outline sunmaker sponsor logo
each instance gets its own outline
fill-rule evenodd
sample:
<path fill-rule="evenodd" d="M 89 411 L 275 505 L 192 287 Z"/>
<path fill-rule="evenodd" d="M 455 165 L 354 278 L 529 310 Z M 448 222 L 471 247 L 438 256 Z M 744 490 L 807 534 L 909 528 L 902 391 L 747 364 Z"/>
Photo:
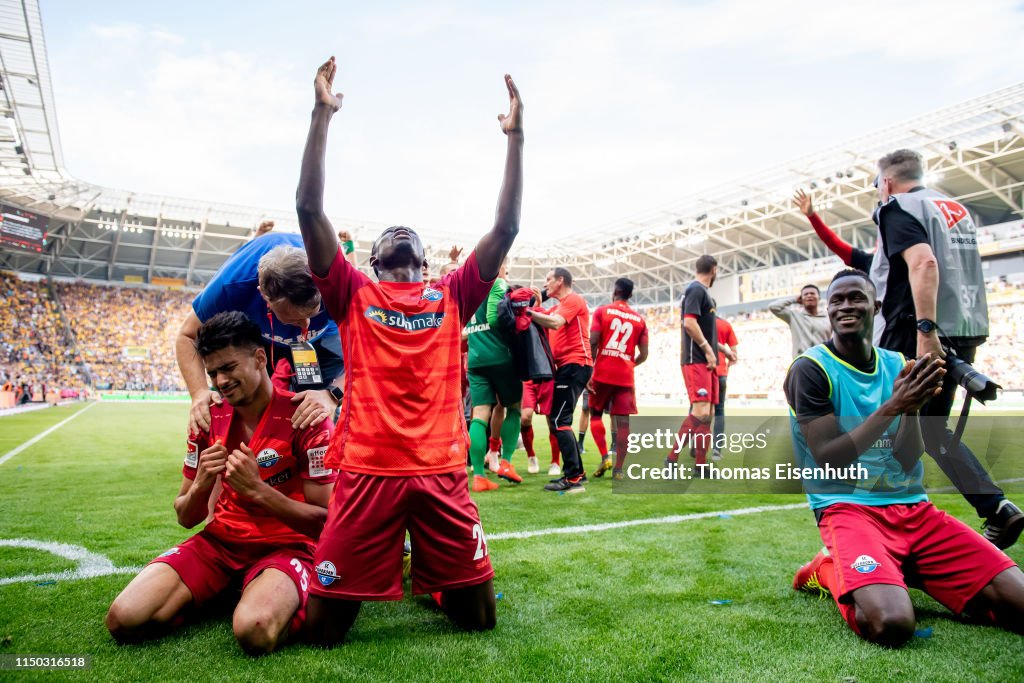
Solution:
<path fill-rule="evenodd" d="M 440 328 L 446 315 L 442 312 L 434 312 L 410 315 L 397 311 L 390 310 L 370 305 L 365 312 L 365 317 L 383 326 L 404 329 L 411 332 Z"/>

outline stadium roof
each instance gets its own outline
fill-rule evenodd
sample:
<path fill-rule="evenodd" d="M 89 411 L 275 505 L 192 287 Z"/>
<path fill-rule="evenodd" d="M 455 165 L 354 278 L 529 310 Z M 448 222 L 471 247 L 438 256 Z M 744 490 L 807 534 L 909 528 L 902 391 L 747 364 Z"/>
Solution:
<path fill-rule="evenodd" d="M 574 273 L 577 289 L 594 300 L 606 298 L 616 277 L 629 276 L 636 282 L 635 303 L 669 302 L 692 276 L 693 263 L 702 252 L 716 255 L 722 275 L 741 273 L 827 256 L 827 251 L 789 201 L 796 187 L 812 188 L 816 204 L 825 221 L 856 246 L 871 247 L 876 231 L 869 218 L 876 201 L 873 182 L 875 160 L 888 151 L 908 146 L 923 153 L 929 168 L 928 184 L 962 200 L 982 226 L 1020 218 L 1024 213 L 1024 87 L 1021 83 L 746 177 L 681 198 L 675 203 L 547 244 L 518 244 L 510 277 L 514 282 L 540 282 L 550 266 L 563 265 Z M 0 128 L 0 201 L 50 217 L 48 245 L 42 254 L 0 249 L 0 268 L 86 278 L 151 282 L 156 278 L 172 278 L 201 286 L 265 218 L 287 229 L 296 223 L 292 208 L 276 210 L 110 189 L 72 178 L 63 167 L 39 4 L 33 0 L 0 0 L 0 107 L 9 124 Z M 448 244 L 468 246 L 470 237 L 451 234 L 425 235 L 425 241 L 437 244 L 431 261 L 444 263 Z M 385 225 L 331 218 L 338 228 L 348 228 L 361 237 L 377 234 Z M 368 258 L 369 241 L 356 244 L 361 259 Z"/>

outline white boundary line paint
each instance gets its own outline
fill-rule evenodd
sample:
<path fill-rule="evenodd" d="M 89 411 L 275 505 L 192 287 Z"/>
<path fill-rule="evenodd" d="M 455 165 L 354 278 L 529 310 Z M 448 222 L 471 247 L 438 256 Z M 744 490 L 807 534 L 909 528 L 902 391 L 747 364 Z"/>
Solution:
<path fill-rule="evenodd" d="M 770 506 L 762 506 L 729 510 L 723 510 L 643 519 L 629 520 L 599 524 L 551 528 L 528 531 L 497 533 L 487 535 L 487 541 L 514 539 L 526 539 L 540 536 L 555 535 L 575 534 L 639 526 L 667 524 L 672 524 L 700 519 L 712 518 L 724 515 L 733 516 L 739 516 L 776 511 L 802 509 L 809 510 L 807 502 L 793 504 Z"/>
<path fill-rule="evenodd" d="M 0 465 L 4 464 L 8 460 L 36 443 L 58 429 L 96 405 L 97 403 L 93 402 L 73 414 L 55 425 L 38 434 L 2 456 L 0 456 Z"/>
<path fill-rule="evenodd" d="M 117 574 L 137 573 L 141 569 L 127 567 L 121 568 L 115 567 L 109 559 L 104 556 L 75 545 L 29 539 L 0 539 L 0 547 L 24 548 L 43 551 L 76 562 L 76 569 L 52 573 L 6 577 L 0 578 L 0 586 L 16 583 L 82 579 Z"/>

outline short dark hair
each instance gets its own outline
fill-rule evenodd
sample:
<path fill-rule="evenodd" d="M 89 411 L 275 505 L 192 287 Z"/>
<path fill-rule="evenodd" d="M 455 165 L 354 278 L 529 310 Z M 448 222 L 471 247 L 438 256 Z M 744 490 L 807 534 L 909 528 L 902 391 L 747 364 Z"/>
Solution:
<path fill-rule="evenodd" d="M 570 287 L 571 289 L 573 277 L 570 271 L 564 268 L 560 267 L 554 267 L 552 270 L 554 277 L 563 279 L 565 286 Z"/>
<path fill-rule="evenodd" d="M 696 272 L 699 274 L 706 274 L 711 273 L 712 269 L 717 265 L 717 261 L 713 256 L 706 254 L 699 256 L 696 262 Z"/>
<path fill-rule="evenodd" d="M 258 279 L 261 292 L 269 302 L 274 302 L 283 299 L 295 306 L 303 308 L 319 307 L 321 303 L 321 294 L 313 281 L 305 250 L 296 247 L 282 245 L 270 250 L 260 258 L 258 265 Z"/>
<path fill-rule="evenodd" d="M 897 181 L 906 182 L 921 180 L 924 176 L 923 161 L 921 156 L 918 152 L 908 149 L 900 149 L 883 156 L 878 162 L 879 171 L 884 174 L 889 169 L 893 169 L 892 177 Z"/>
<path fill-rule="evenodd" d="M 809 289 L 814 289 L 820 296 L 820 290 L 818 286 L 814 284 L 808 284 L 803 286 L 800 290 L 801 294 L 804 290 Z"/>
<path fill-rule="evenodd" d="M 260 327 L 243 313 L 238 311 L 226 311 L 214 315 L 201 325 L 196 336 L 195 347 L 199 356 L 204 358 L 213 353 L 231 346 L 249 349 L 262 348 L 262 339 Z"/>
<path fill-rule="evenodd" d="M 829 284 L 829 290 L 835 282 L 841 279 L 851 277 L 855 277 L 863 279 L 870 287 L 872 292 L 875 293 L 876 289 L 875 285 L 868 274 L 861 270 L 853 268 L 847 268 L 836 273 Z"/>
<path fill-rule="evenodd" d="M 614 291 L 618 292 L 622 299 L 627 300 L 631 298 L 634 287 L 634 282 L 628 278 L 618 278 L 614 284 Z"/>

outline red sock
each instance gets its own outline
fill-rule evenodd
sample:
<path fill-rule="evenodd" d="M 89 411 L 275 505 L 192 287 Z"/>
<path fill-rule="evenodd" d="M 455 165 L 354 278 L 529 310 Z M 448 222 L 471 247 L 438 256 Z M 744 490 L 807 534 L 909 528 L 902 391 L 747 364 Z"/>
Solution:
<path fill-rule="evenodd" d="M 528 457 L 536 457 L 533 446 L 534 434 L 532 424 L 527 426 L 521 426 L 521 434 L 524 447 Z"/>
<path fill-rule="evenodd" d="M 679 454 L 685 442 L 683 437 L 689 435 L 693 434 L 698 423 L 696 419 L 691 413 L 683 422 L 677 434 L 677 439 L 676 444 L 679 444 L 678 451 L 674 443 L 667 457 L 669 462 L 674 463 L 678 461 Z"/>
<path fill-rule="evenodd" d="M 501 438 L 488 437 L 488 451 L 492 452 L 501 453 Z"/>
<path fill-rule="evenodd" d="M 619 425 L 615 434 L 616 455 L 615 470 L 620 470 L 623 468 L 625 459 L 627 454 L 629 435 L 629 429 Z"/>
<path fill-rule="evenodd" d="M 711 434 L 710 423 L 700 422 L 693 418 L 697 423 L 692 433 L 694 445 L 694 449 L 696 464 L 707 464 L 706 456 Z"/>
<path fill-rule="evenodd" d="M 560 464 L 561 457 L 560 456 L 560 450 L 556 434 L 553 431 L 549 433 L 549 441 L 552 453 L 551 460 L 552 464 Z"/>
<path fill-rule="evenodd" d="M 602 458 L 607 457 L 608 453 L 606 433 L 605 427 L 601 417 L 597 417 L 592 415 L 590 420 L 590 424 L 592 437 L 596 444 Z"/>

